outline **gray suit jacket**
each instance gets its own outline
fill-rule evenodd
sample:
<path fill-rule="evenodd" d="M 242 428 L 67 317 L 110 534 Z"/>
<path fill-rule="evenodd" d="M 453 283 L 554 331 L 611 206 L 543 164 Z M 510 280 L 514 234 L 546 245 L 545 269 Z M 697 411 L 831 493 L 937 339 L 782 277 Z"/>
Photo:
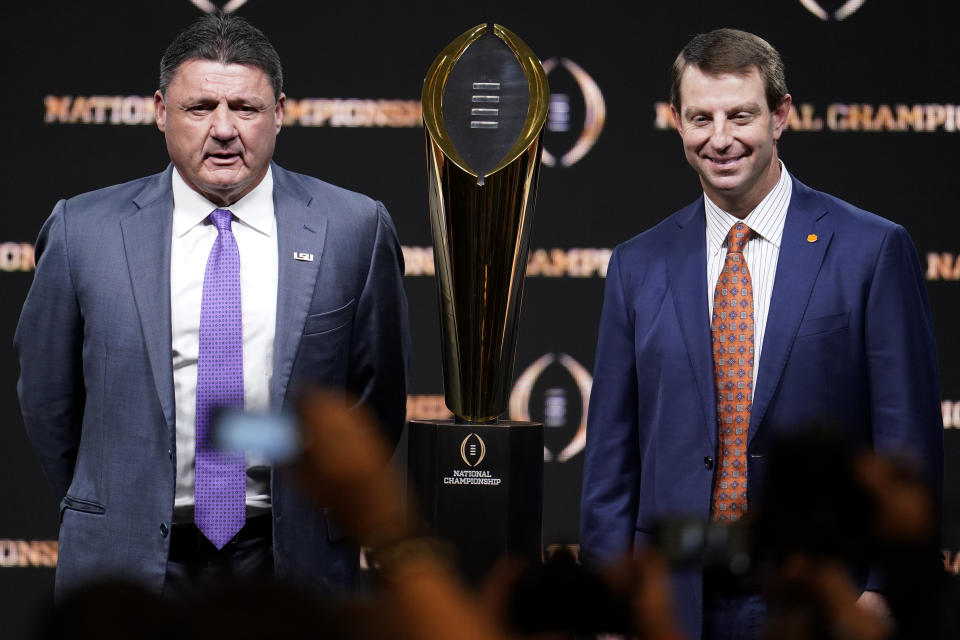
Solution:
<path fill-rule="evenodd" d="M 37 269 L 14 340 L 21 368 L 18 390 L 26 430 L 61 503 L 60 548 L 56 583 L 58 596 L 92 579 L 117 576 L 137 581 L 158 592 L 162 591 L 168 554 L 175 481 L 175 413 L 171 355 L 170 262 L 173 199 L 170 168 L 159 174 L 60 201 L 42 228 L 36 245 Z M 380 202 L 274 166 L 274 199 L 278 233 L 279 270 L 272 406 L 281 409 L 300 385 L 311 383 L 351 392 L 379 415 L 388 438 L 395 443 L 404 427 L 409 331 L 401 252 L 392 220 Z M 341 534 L 326 512 L 305 500 L 283 472 L 275 469 L 272 479 L 275 563 L 278 575 L 299 579 L 329 591 L 344 591 L 356 585 L 358 548 Z M 294 252 L 313 253 L 313 261 L 293 260 Z"/>

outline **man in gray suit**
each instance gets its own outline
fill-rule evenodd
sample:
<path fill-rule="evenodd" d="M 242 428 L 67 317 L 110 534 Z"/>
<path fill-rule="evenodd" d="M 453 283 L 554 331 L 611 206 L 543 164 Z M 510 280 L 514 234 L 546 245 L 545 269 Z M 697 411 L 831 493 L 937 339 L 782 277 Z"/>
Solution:
<path fill-rule="evenodd" d="M 17 328 L 15 346 L 20 363 L 19 397 L 26 430 L 62 505 L 56 595 L 60 596 L 91 579 L 113 577 L 136 580 L 157 593 L 183 593 L 227 575 L 265 574 L 302 580 L 325 591 L 344 591 L 356 585 L 359 547 L 344 537 L 325 510 L 302 498 L 286 472 L 254 457 L 222 452 L 210 444 L 212 411 L 228 405 L 252 411 L 281 410 L 301 386 L 315 384 L 339 391 L 374 410 L 391 442 L 397 441 L 404 423 L 409 332 L 401 255 L 394 226 L 382 204 L 315 179 L 286 171 L 271 162 L 285 107 L 279 56 L 261 31 L 234 15 L 212 15 L 200 19 L 177 36 L 161 60 L 160 88 L 155 96 L 158 127 L 164 133 L 172 164 L 162 173 L 59 201 L 37 238 L 37 271 Z"/>

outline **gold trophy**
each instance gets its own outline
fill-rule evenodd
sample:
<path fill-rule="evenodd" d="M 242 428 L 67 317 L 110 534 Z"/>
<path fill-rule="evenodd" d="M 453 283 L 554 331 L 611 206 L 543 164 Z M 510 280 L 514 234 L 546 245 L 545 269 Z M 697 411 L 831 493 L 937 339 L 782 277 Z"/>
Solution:
<path fill-rule="evenodd" d="M 477 581 L 506 552 L 540 560 L 543 474 L 543 433 L 541 424 L 499 420 L 507 406 L 512 382 L 516 340 L 549 99 L 546 75 L 536 55 L 515 35 L 500 25 L 481 24 L 460 35 L 439 54 L 426 75 L 422 96 L 427 153 L 429 205 L 440 306 L 445 400 L 456 420 L 410 422 L 408 468 L 413 499 L 435 531 L 459 549 L 460 566 L 469 580 Z"/>
<path fill-rule="evenodd" d="M 422 95 L 424 125 L 426 130 L 430 213 L 440 305 L 446 405 L 462 424 L 492 424 L 506 408 L 512 380 L 516 340 L 542 150 L 542 142 L 549 101 L 549 90 L 542 64 L 522 40 L 502 26 L 481 24 L 463 33 L 442 51 L 427 73 Z"/>

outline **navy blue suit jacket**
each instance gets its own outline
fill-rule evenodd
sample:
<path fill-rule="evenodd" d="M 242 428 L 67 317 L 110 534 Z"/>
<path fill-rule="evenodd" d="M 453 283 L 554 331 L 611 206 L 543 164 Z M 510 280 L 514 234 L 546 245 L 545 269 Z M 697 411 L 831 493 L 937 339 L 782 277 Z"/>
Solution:
<path fill-rule="evenodd" d="M 175 414 L 171 344 L 170 255 L 173 203 L 170 168 L 159 174 L 60 201 L 40 232 L 36 247 L 37 270 L 14 337 L 21 368 L 18 390 L 26 430 L 61 503 L 57 595 L 98 577 L 124 577 L 161 592 L 168 555 L 175 482 Z M 400 248 L 392 221 L 381 203 L 273 165 L 279 260 L 278 291 L 271 407 L 281 409 L 298 386 L 310 383 L 350 392 L 379 414 L 388 438 L 396 442 L 404 425 L 409 331 Z M 359 550 L 323 511 L 299 495 L 292 479 L 275 469 L 271 477 L 275 564 L 278 575 L 300 579 L 328 591 L 348 590 L 356 583 Z M 313 261 L 293 260 L 294 252 L 313 254 Z"/>
<path fill-rule="evenodd" d="M 942 480 L 942 423 L 933 328 L 923 276 L 913 243 L 902 227 L 794 181 L 779 256 L 750 420 L 747 451 L 752 495 L 758 495 L 770 440 L 825 415 L 842 423 L 853 439 L 880 451 L 914 456 L 938 495 Z M 653 523 L 666 516 L 708 518 L 713 474 L 704 461 L 715 456 L 717 434 L 710 327 L 707 297 L 704 205 L 702 198 L 615 249 L 609 264 L 589 412 L 581 513 L 581 541 L 585 560 L 602 563 L 636 550 L 649 542 Z M 702 611 L 702 575 L 698 571 L 675 574 L 678 614 L 691 637 L 699 637 Z"/>

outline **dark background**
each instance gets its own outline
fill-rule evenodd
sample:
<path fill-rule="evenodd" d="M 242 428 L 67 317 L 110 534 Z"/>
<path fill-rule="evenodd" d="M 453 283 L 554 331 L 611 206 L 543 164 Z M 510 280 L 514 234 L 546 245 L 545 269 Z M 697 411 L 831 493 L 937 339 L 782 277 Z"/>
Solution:
<path fill-rule="evenodd" d="M 419 100 L 423 76 L 436 54 L 453 38 L 477 23 L 496 20 L 518 34 L 542 58 L 570 58 L 598 84 L 606 102 L 606 120 L 594 148 L 573 167 L 543 169 L 531 247 L 547 249 L 610 249 L 700 195 L 698 182 L 684 161 L 677 133 L 655 127 L 655 103 L 667 100 L 670 62 L 692 34 L 726 25 L 756 32 L 774 44 L 783 55 L 794 104 L 810 104 L 823 119 L 830 104 L 948 105 L 960 102 L 954 3 L 869 1 L 844 21 L 818 19 L 798 1 L 639 3 L 590 2 L 476 3 L 476 8 L 450 3 L 305 3 L 286 0 L 250 0 L 237 11 L 268 33 L 284 61 L 286 94 L 291 98 Z M 7 3 L 2 11 L 0 129 L 3 192 L 0 243 L 31 243 L 57 199 L 160 171 L 168 163 L 162 136 L 152 125 L 46 123 L 45 96 L 151 96 L 156 87 L 159 58 L 174 34 L 202 12 L 188 0 L 141 3 L 114 1 Z M 912 234 L 926 270 L 929 253 L 959 253 L 956 180 L 958 131 L 837 131 L 825 126 L 819 131 L 786 131 L 779 152 L 789 170 L 805 182 L 903 224 Z M 30 271 L 0 271 L 0 412 L 0 621 L 6 637 L 22 637 L 30 619 L 49 599 L 54 571 L 16 553 L 16 542 L 57 539 L 57 505 L 25 438 L 15 396 L 17 367 L 10 345 L 22 302 L 32 279 Z M 290 126 L 279 135 L 277 163 L 383 200 L 396 221 L 403 246 L 429 247 L 423 132 L 421 128 Z M 527 284 L 516 365 L 518 375 L 543 354 L 569 354 L 589 371 L 592 367 L 604 279 L 595 274 L 588 277 L 531 277 Z M 416 397 L 442 394 L 435 283 L 431 276 L 407 277 L 414 345 L 410 393 Z M 565 462 L 547 462 L 544 543 L 576 543 L 582 455 Z M 956 337 L 958 281 L 936 278 L 928 282 L 935 317 L 944 401 L 960 400 L 960 345 Z M 562 398 L 565 408 L 547 429 L 547 445 L 556 453 L 573 437 L 585 404 L 569 371 L 554 363 L 535 383 L 528 412 L 542 421 L 547 397 Z M 947 460 L 944 549 L 960 550 L 960 478 L 955 470 L 960 448 L 958 431 L 946 429 Z M 572 146 L 583 121 L 583 100 L 570 73 L 560 66 L 549 75 L 553 91 L 569 95 L 572 131 L 547 133 L 546 146 L 557 158 Z M 821 0 L 822 7 L 832 14 L 843 2 Z"/>

